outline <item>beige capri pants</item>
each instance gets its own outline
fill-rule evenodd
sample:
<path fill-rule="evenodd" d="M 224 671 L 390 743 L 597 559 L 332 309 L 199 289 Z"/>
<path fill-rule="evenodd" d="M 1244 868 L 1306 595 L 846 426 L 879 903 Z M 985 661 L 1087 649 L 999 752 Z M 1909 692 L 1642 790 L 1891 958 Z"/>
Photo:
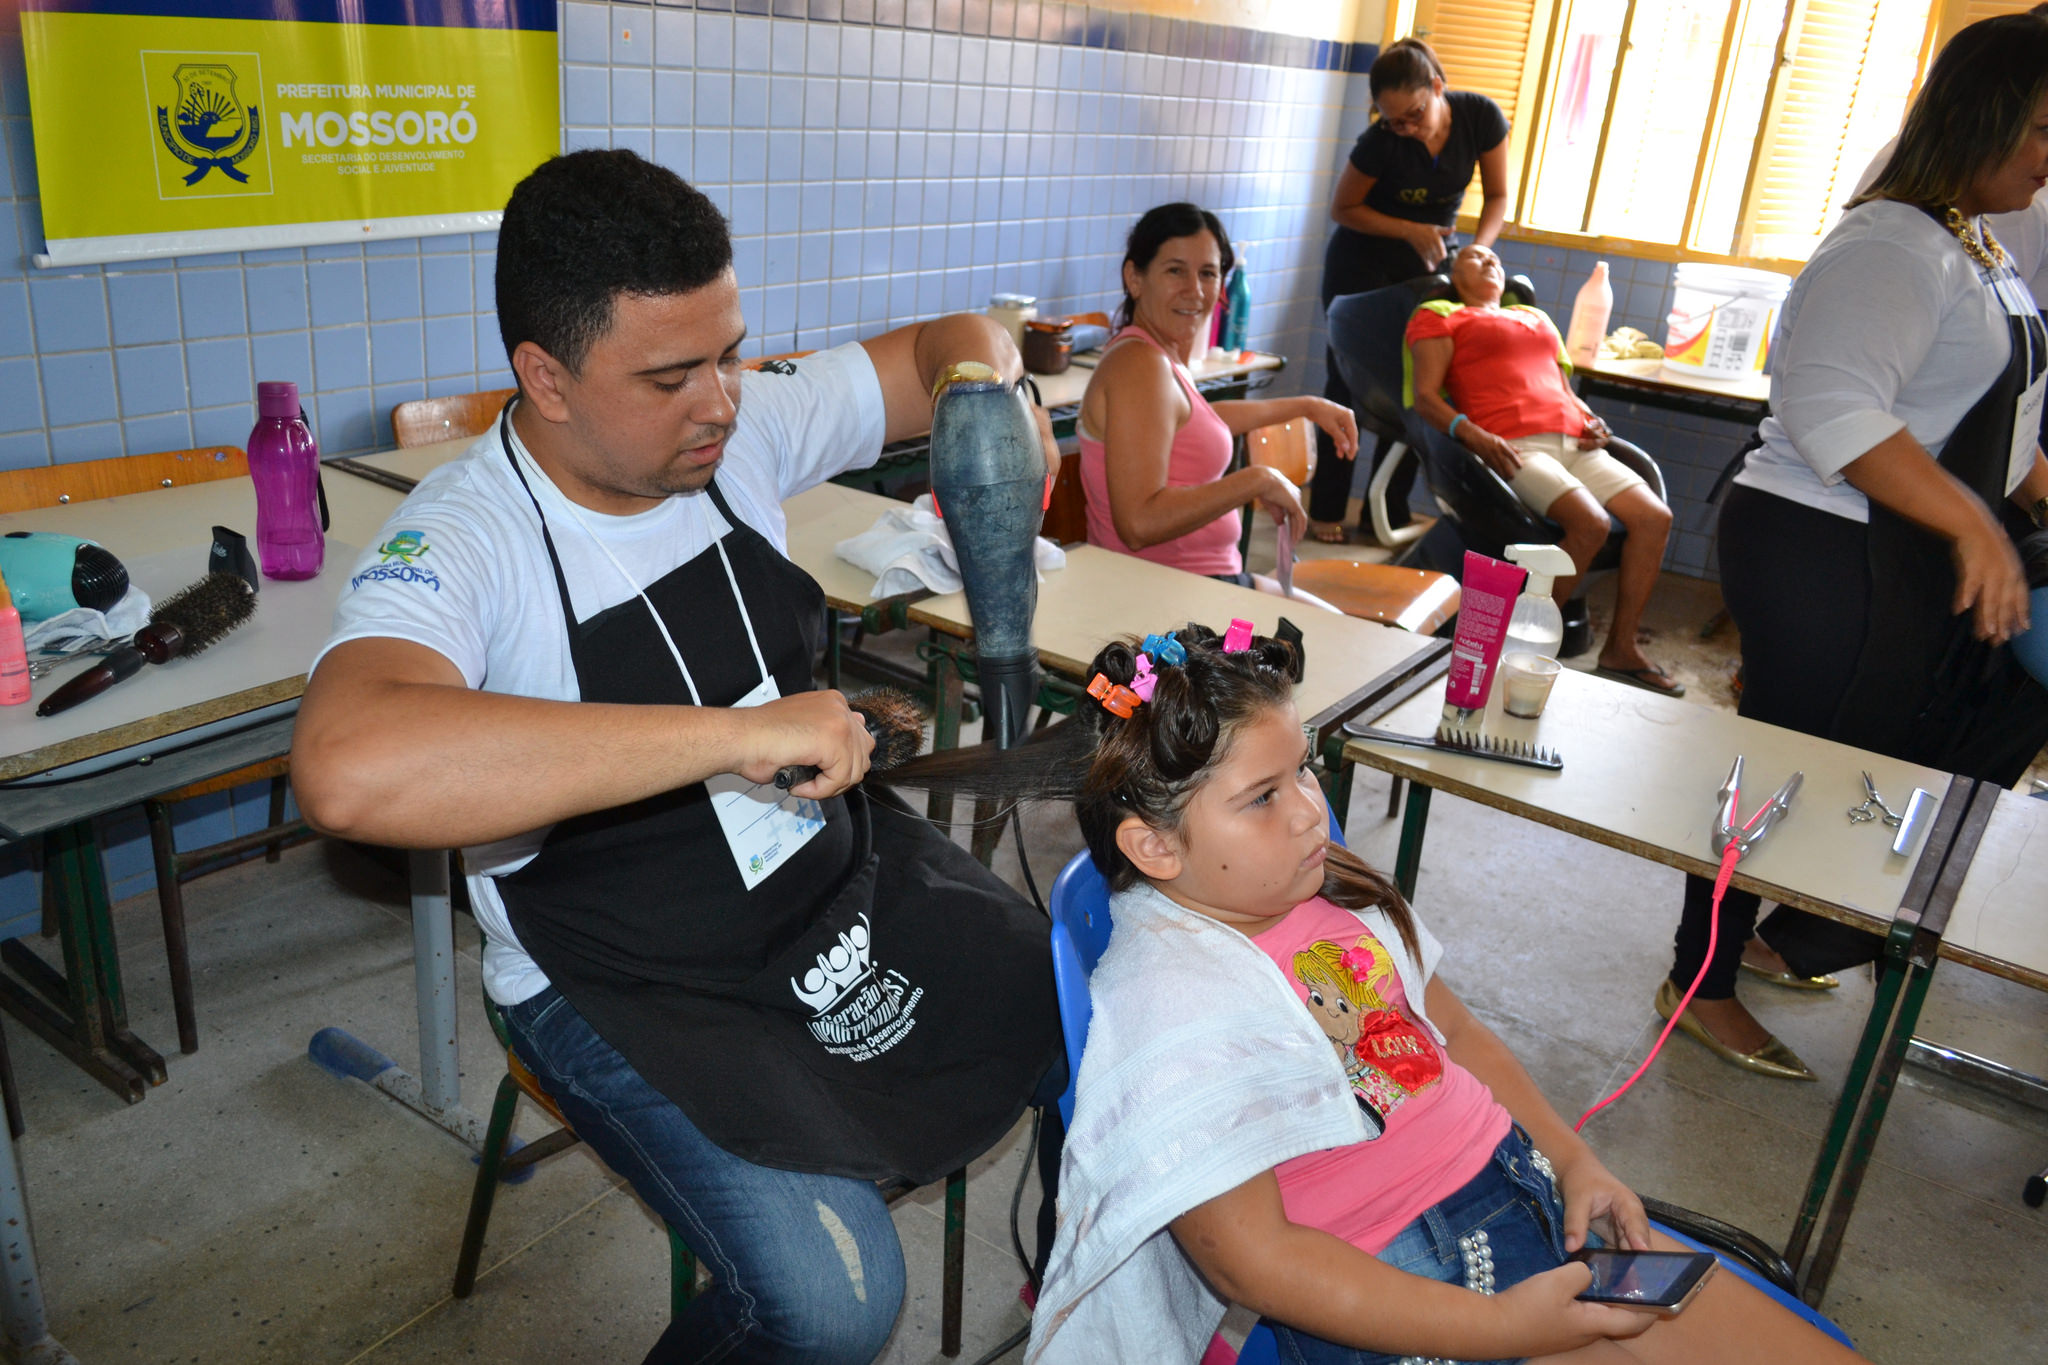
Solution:
<path fill-rule="evenodd" d="M 1577 437 L 1554 433 L 1540 433 L 1514 439 L 1512 443 L 1525 460 L 1522 467 L 1508 483 L 1517 496 L 1539 515 L 1545 515 L 1557 499 L 1573 489 L 1583 488 L 1604 508 L 1617 496 L 1631 488 L 1648 486 L 1643 478 L 1604 449 L 1580 450 Z"/>

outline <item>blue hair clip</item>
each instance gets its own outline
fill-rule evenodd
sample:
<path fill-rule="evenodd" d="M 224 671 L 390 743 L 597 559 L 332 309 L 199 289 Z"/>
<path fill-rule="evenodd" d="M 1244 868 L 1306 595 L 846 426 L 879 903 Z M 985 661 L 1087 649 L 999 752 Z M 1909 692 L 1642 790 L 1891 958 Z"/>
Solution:
<path fill-rule="evenodd" d="M 1166 666 L 1180 666 L 1186 662 L 1185 650 L 1178 640 L 1169 635 L 1155 634 L 1147 634 L 1142 643 L 1141 650 L 1159 664 Z"/>

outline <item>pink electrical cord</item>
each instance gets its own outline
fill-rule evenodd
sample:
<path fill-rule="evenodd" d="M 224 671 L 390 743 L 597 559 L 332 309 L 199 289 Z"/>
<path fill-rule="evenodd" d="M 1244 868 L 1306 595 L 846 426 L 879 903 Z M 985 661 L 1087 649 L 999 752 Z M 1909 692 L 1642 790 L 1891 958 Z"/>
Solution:
<path fill-rule="evenodd" d="M 1697 973 L 1645 1059 L 1619 1087 L 1585 1111 L 1574 1126 L 1574 1132 L 1580 1131 L 1591 1117 L 1620 1098 L 1649 1068 L 1688 1007 L 1713 960 L 1718 938 L 1718 922 L 1722 900 L 1742 851 L 1741 840 L 1731 838 L 1723 851 L 1714 885 L 1710 915 L 1709 937 L 1705 957 Z M 1741 829 L 1746 835 L 1773 806 L 1767 801 Z"/>

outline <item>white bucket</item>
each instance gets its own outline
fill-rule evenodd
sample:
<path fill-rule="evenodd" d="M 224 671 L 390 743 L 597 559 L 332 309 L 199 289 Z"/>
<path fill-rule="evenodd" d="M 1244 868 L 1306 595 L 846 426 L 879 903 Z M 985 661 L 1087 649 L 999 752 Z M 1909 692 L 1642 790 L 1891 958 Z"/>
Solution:
<path fill-rule="evenodd" d="M 1771 335 L 1790 286 L 1789 277 L 1770 272 L 1699 263 L 1683 263 L 1676 266 L 1674 302 L 1669 316 L 1664 366 L 1681 374 L 1709 378 L 1734 379 L 1763 370 L 1767 359 Z"/>

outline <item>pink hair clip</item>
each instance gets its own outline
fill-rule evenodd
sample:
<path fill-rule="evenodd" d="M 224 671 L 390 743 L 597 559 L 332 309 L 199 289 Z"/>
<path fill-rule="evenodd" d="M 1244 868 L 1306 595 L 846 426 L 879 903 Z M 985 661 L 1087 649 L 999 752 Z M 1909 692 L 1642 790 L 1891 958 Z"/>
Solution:
<path fill-rule="evenodd" d="M 1142 652 L 1136 655 L 1136 673 L 1129 689 L 1144 702 L 1150 702 L 1158 679 L 1152 670 L 1150 658 Z"/>
<path fill-rule="evenodd" d="M 1145 699 L 1128 687 L 1113 683 L 1103 674 L 1098 671 L 1093 677 L 1086 689 L 1105 709 L 1122 718 L 1130 718 Z"/>
<path fill-rule="evenodd" d="M 1241 619 L 1233 618 L 1223 640 L 1221 652 L 1228 653 L 1242 652 L 1250 646 L 1255 631 L 1252 623 Z"/>

